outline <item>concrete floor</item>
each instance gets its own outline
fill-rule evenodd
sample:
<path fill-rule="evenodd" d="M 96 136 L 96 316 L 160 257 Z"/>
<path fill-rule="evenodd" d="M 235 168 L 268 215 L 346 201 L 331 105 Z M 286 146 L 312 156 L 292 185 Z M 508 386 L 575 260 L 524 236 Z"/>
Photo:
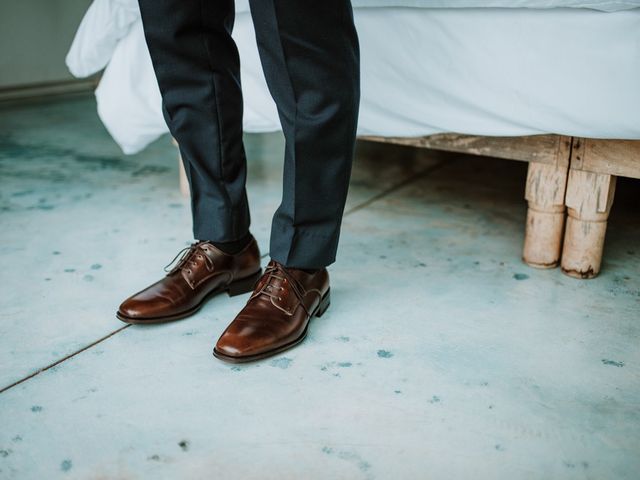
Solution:
<path fill-rule="evenodd" d="M 247 366 L 230 366 L 211 357 L 213 343 L 247 298 L 218 296 L 192 319 L 154 327 L 126 327 L 113 316 L 119 301 L 163 275 L 162 268 L 191 239 L 189 204 L 178 192 L 176 152 L 165 137 L 136 156 L 123 156 L 98 121 L 93 98 L 81 96 L 0 108 L 0 286 L 0 389 L 18 383 L 0 393 L 0 478 L 5 479 L 291 479 L 640 479 L 640 254 L 639 181 L 621 180 L 611 217 L 602 274 L 590 282 L 571 279 L 554 270 L 532 270 L 520 262 L 525 210 L 523 195 L 526 164 L 368 144 L 359 145 L 337 264 L 332 266 L 332 306 L 324 317 L 313 322 L 306 343 L 277 357 Z M 280 196 L 282 142 L 280 134 L 246 135 L 254 233 L 266 255 L 270 220 Z"/>

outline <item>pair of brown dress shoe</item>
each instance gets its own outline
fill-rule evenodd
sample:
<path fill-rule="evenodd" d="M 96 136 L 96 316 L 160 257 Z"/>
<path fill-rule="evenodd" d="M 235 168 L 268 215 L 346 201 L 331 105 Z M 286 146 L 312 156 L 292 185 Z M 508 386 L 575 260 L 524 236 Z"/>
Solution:
<path fill-rule="evenodd" d="M 225 330 L 217 342 L 212 354 L 223 360 L 236 363 L 253 361 L 279 353 L 300 343 L 306 337 L 309 321 L 314 316 L 321 316 L 329 306 L 330 300 L 329 278 L 326 268 L 310 273 L 297 269 L 287 268 L 272 259 L 263 272 L 260 265 L 260 254 L 256 240 L 252 237 L 245 249 L 233 255 L 225 253 L 208 242 L 196 242 L 186 249 L 178 262 L 164 278 L 130 297 L 122 303 L 116 315 L 124 322 L 134 324 L 154 324 L 178 320 L 196 313 L 208 299 L 217 294 L 227 292 L 231 296 L 252 292 L 245 306 Z"/>

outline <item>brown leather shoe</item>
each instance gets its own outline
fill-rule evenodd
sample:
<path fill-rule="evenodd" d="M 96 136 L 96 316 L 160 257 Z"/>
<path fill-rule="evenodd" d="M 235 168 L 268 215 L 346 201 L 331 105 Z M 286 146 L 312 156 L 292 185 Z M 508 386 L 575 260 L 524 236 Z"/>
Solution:
<path fill-rule="evenodd" d="M 306 336 L 311 317 L 316 316 L 320 317 L 330 305 L 329 277 L 326 268 L 310 274 L 301 270 L 286 268 L 272 260 L 268 265 L 245 306 L 227 328 L 219 339 L 214 349 L 213 353 L 217 358 L 234 363 L 241 363 L 261 359 L 279 353 L 300 343 Z"/>
<path fill-rule="evenodd" d="M 197 242 L 188 247 L 176 265 L 164 278 L 127 299 L 120 306 L 116 316 L 124 322 L 132 324 L 146 324 L 161 323 L 180 319 L 191 315 L 198 311 L 209 298 L 216 294 L 227 291 L 230 297 L 251 291 L 261 275 L 260 254 L 256 241 L 252 236 L 249 244 L 241 251 L 234 255 L 226 254 L 208 242 Z"/>

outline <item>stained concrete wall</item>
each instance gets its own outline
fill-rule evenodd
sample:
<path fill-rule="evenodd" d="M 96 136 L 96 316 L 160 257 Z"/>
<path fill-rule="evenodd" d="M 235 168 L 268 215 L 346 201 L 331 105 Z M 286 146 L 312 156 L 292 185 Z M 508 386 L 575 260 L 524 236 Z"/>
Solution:
<path fill-rule="evenodd" d="M 15 87 L 22 89 L 37 85 L 67 82 L 73 80 L 65 65 L 64 60 L 76 30 L 91 0 L 3 0 L 0 4 L 0 90 L 6 90 Z"/>

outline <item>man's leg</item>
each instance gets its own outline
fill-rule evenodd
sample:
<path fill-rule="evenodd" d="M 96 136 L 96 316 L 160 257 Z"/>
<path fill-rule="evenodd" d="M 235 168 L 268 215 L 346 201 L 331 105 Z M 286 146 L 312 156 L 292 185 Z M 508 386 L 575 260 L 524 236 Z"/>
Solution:
<path fill-rule="evenodd" d="M 354 148 L 360 95 L 359 60 L 359 46 L 349 0 L 302 1 L 298 0 L 251 0 L 250 4 L 262 65 L 270 91 L 276 102 L 286 141 L 283 198 L 273 218 L 270 251 L 271 258 L 288 267 L 315 269 L 325 267 L 335 260 L 341 222 L 347 194 Z"/>
<path fill-rule="evenodd" d="M 248 232 L 250 218 L 245 188 L 246 162 L 242 139 L 242 118 L 243 110 L 238 50 L 231 36 L 235 13 L 233 0 L 139 0 L 146 39 L 163 100 L 163 108 L 169 129 L 179 145 L 191 189 L 194 238 L 222 243 L 237 240 Z"/>
<path fill-rule="evenodd" d="M 249 0 L 262 63 L 268 85 L 277 105 L 286 141 L 283 198 L 273 220 L 270 252 L 272 259 L 246 305 L 221 336 L 214 349 L 214 356 L 229 362 L 247 362 L 273 355 L 296 345 L 305 338 L 311 317 L 323 315 L 330 302 L 329 276 L 325 267 L 334 261 L 351 170 L 359 102 L 359 48 L 349 0 Z"/>
<path fill-rule="evenodd" d="M 174 268 L 161 280 L 125 300 L 117 312 L 117 317 L 128 323 L 157 323 L 179 319 L 195 313 L 212 294 L 226 291 L 233 295 L 250 291 L 261 273 L 259 249 L 248 231 L 250 220 L 245 188 L 246 163 L 242 140 L 242 102 L 238 51 L 231 35 L 234 18 L 234 0 L 139 0 L 145 34 L 163 100 L 163 108 L 170 131 L 178 141 L 191 189 L 194 237 L 199 240 L 186 250 Z"/>

